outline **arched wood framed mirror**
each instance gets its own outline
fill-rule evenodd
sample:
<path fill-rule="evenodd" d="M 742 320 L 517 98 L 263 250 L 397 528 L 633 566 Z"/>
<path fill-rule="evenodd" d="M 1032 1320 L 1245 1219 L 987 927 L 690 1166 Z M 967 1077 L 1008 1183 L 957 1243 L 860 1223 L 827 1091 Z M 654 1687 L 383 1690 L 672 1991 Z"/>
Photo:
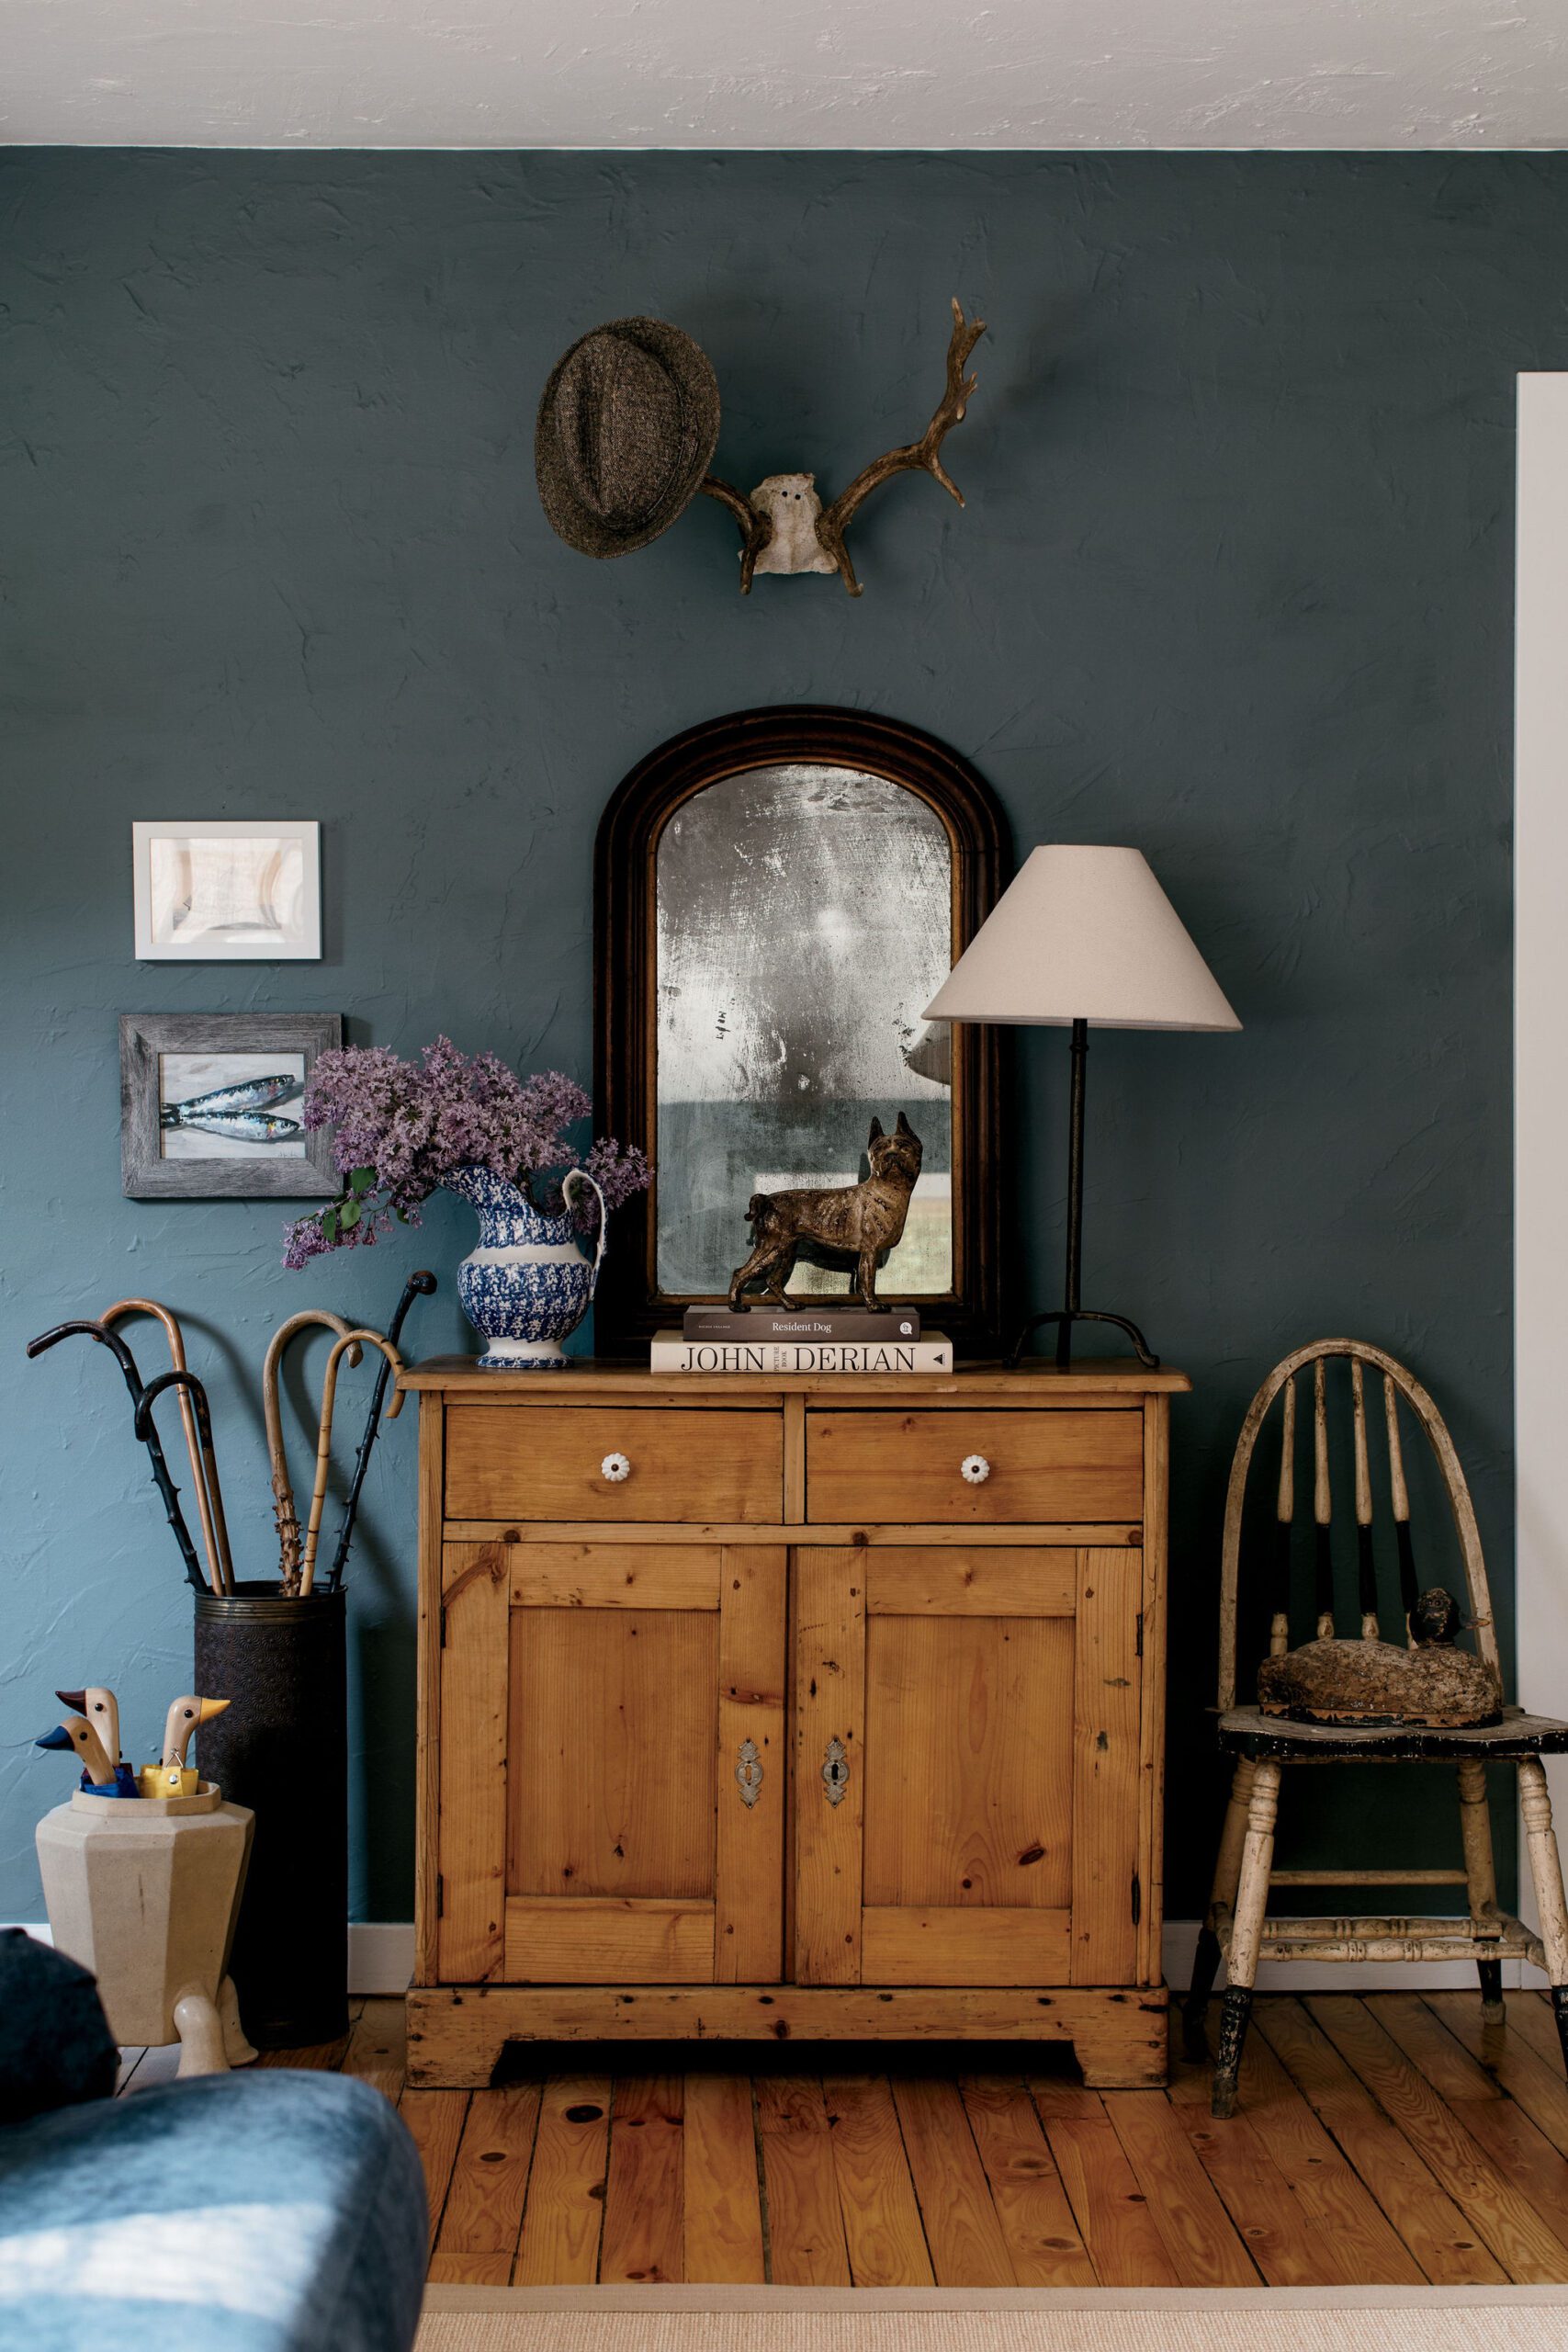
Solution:
<path fill-rule="evenodd" d="M 924 1024 L 919 1013 L 991 908 L 1001 887 L 1006 825 L 992 792 L 974 769 L 933 738 L 896 721 L 829 707 L 788 706 L 734 714 L 671 739 L 638 764 L 613 796 L 598 831 L 595 859 L 595 1104 L 600 1129 L 644 1148 L 657 1168 L 653 1188 L 618 1216 L 595 1314 L 599 1352 L 624 1352 L 697 1300 L 719 1299 L 750 1246 L 744 1211 L 754 1190 L 858 1181 L 872 1116 L 890 1128 L 901 1109 L 922 1139 L 925 1156 L 903 1236 L 878 1278 L 883 1300 L 910 1304 L 972 1353 L 992 1342 L 997 1329 L 999 1222 L 996 1030 Z M 844 1295 L 845 1267 L 802 1261 L 790 1286 L 795 1297 Z"/>

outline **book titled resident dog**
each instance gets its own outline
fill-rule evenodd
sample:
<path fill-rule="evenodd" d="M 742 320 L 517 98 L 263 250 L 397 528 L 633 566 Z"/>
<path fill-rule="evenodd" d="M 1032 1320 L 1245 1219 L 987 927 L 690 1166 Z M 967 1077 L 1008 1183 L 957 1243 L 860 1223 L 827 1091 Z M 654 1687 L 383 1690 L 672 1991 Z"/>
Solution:
<path fill-rule="evenodd" d="M 784 1310 L 758 1305 L 739 1314 L 722 1306 L 692 1306 L 684 1311 L 682 1335 L 685 1340 L 753 1345 L 769 1341 L 789 1344 L 902 1342 L 920 1340 L 920 1315 L 915 1308 L 883 1309 L 873 1312 L 829 1304 Z"/>

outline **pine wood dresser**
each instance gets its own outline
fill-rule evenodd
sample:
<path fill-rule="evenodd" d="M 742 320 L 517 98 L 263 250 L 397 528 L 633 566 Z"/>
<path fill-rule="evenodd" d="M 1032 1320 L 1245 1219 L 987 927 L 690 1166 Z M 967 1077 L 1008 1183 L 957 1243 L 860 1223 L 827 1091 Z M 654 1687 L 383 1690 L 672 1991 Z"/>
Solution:
<path fill-rule="evenodd" d="M 484 1374 L 467 1359 L 435 1359 L 404 1376 L 420 1396 L 420 1787 L 415 1981 L 409 1998 L 411 2082 L 472 2086 L 505 2074 L 509 2042 L 630 2038 L 1068 2040 L 1091 2086 L 1163 2082 L 1167 1997 L 1161 1976 L 1161 1818 L 1168 1412 L 1184 1376 L 1117 1364 L 908 1378 L 656 1377 L 638 1368 L 585 1364 L 562 1374 Z"/>

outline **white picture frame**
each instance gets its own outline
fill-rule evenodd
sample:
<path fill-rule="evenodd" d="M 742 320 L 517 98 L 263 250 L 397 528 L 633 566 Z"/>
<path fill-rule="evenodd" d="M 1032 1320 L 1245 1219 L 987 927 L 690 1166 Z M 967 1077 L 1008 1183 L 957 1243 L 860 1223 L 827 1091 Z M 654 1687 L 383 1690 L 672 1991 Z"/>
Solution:
<path fill-rule="evenodd" d="M 321 954 L 320 824 L 315 820 L 247 819 L 241 820 L 134 820 L 132 827 L 135 956 L 138 961 L 249 961 L 320 960 Z"/>

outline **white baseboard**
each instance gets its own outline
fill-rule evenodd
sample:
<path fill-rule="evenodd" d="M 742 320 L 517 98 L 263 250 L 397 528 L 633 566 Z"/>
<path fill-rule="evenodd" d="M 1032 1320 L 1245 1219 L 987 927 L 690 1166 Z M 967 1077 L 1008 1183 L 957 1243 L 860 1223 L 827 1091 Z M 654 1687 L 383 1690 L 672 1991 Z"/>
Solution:
<path fill-rule="evenodd" d="M 1478 1982 L 1473 1963 L 1462 1961 L 1408 1963 L 1288 1962 L 1265 1964 L 1259 1974 L 1259 1992 L 1474 1990 Z M 355 1922 L 348 1928 L 348 1988 L 351 1996 L 400 1996 L 408 1988 L 413 1969 L 414 1928 L 411 1922 Z M 1162 1940 L 1166 1982 L 1179 1993 L 1189 1984 L 1199 1925 L 1195 1920 L 1167 1921 Z M 1508 1989 L 1543 1984 L 1542 1973 L 1519 1961 L 1503 1962 L 1503 1984 Z M 46 1942 L 51 1940 L 49 1926 L 23 1923 L 29 1934 Z"/>
<path fill-rule="evenodd" d="M 348 1988 L 351 1996 L 400 1996 L 406 1992 L 412 1977 L 414 1960 L 414 1928 L 412 1923 L 351 1923 L 348 1931 Z"/>
<path fill-rule="evenodd" d="M 401 1995 L 407 1990 L 412 1975 L 414 1952 L 414 1929 L 412 1923 L 350 1923 L 348 1928 L 348 1990 L 351 1996 Z M 5 1923 L 20 1926 L 27 1934 L 44 1944 L 52 1944 L 52 1932 L 48 1923 Z"/>

